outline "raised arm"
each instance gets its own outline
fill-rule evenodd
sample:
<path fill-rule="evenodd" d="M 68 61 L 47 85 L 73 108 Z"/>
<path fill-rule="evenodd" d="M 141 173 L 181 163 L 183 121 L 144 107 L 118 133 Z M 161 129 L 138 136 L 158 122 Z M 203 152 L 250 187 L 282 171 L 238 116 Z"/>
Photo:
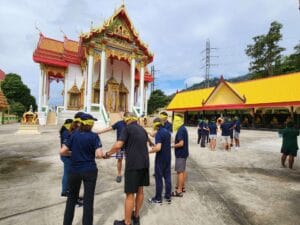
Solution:
<path fill-rule="evenodd" d="M 150 153 L 155 153 L 160 151 L 161 149 L 162 144 L 161 143 L 157 143 L 157 144 L 153 146 L 149 152 Z"/>
<path fill-rule="evenodd" d="M 112 130 L 114 129 L 110 126 L 110 127 L 100 130 L 96 130 L 95 133 L 100 134 L 111 131 Z"/>
<path fill-rule="evenodd" d="M 125 142 L 118 140 L 120 141 L 118 141 L 113 145 L 109 151 L 105 153 L 104 158 L 108 158 L 113 154 L 115 153 L 123 147 L 124 143 Z"/>

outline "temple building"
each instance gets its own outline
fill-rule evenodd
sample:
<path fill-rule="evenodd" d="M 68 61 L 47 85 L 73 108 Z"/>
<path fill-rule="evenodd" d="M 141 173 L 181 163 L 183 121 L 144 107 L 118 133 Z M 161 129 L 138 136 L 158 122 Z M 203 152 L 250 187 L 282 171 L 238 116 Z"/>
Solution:
<path fill-rule="evenodd" d="M 140 38 L 129 17 L 124 5 L 122 5 L 115 13 L 98 28 L 92 28 L 89 32 L 81 34 L 79 41 L 71 40 L 65 36 L 63 41 L 55 40 L 45 36 L 41 32 L 37 47 L 33 54 L 33 60 L 40 65 L 41 72 L 39 77 L 38 111 L 40 120 L 40 124 L 45 124 L 50 110 L 48 102 L 50 94 L 50 83 L 55 81 L 64 83 L 63 97 L 64 101 L 63 106 L 58 106 L 56 111 L 58 123 L 62 122 L 66 118 L 70 118 L 78 111 L 84 111 L 93 114 L 104 125 L 108 125 L 109 117 L 114 114 L 126 111 L 130 111 L 135 113 L 139 116 L 147 114 L 147 90 L 149 83 L 153 81 L 153 76 L 148 72 L 147 65 L 153 61 L 153 56 L 148 47 Z"/>
<path fill-rule="evenodd" d="M 234 116 L 238 115 L 244 127 L 267 128 L 275 129 L 283 127 L 288 120 L 294 120 L 299 128 L 300 126 L 300 72 L 247 81 L 232 83 L 226 81 L 221 77 L 218 85 L 214 87 L 189 91 L 184 91 L 177 93 L 168 106 L 167 109 L 174 112 L 186 112 L 187 123 L 196 125 L 199 118 L 210 118 L 221 115 Z"/>

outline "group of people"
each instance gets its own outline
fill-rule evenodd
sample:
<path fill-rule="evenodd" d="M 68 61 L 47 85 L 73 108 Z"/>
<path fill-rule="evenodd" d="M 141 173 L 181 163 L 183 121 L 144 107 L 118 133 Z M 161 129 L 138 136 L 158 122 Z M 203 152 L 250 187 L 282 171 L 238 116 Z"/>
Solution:
<path fill-rule="evenodd" d="M 227 150 L 228 151 L 235 145 L 235 149 L 239 149 L 240 145 L 240 141 L 239 139 L 241 128 L 240 119 L 236 116 L 232 119 L 229 117 L 221 117 L 217 119 L 213 118 L 209 121 L 210 120 L 204 119 L 205 120 L 200 119 L 198 125 L 198 138 L 197 143 L 199 144 L 200 142 L 200 147 L 206 147 L 207 142 L 209 145 L 210 150 L 216 150 L 217 140 L 218 133 L 220 132 L 222 137 L 223 149 Z"/>
<path fill-rule="evenodd" d="M 117 157 L 117 173 L 116 182 L 122 182 L 122 160 L 125 154 L 124 191 L 126 195 L 124 207 L 125 211 L 125 218 L 122 220 L 115 220 L 113 225 L 127 225 L 132 224 L 137 225 L 141 223 L 139 217 L 144 198 L 143 186 L 149 186 L 149 154 L 155 153 L 155 175 L 156 191 L 155 196 L 149 199 L 149 203 L 162 203 L 163 181 L 164 179 L 165 187 L 164 201 L 171 204 L 171 197 L 182 197 L 185 190 L 185 183 L 187 175 L 186 170 L 186 161 L 189 155 L 188 142 L 188 132 L 184 125 L 183 115 L 179 114 L 174 116 L 173 125 L 168 120 L 168 116 L 166 112 L 160 113 L 160 117 L 153 120 L 153 128 L 154 132 L 147 133 L 145 129 L 138 124 L 138 119 L 134 114 L 127 112 L 124 114 L 123 119 L 106 129 L 95 132 L 92 131 L 95 119 L 92 115 L 80 112 L 75 115 L 73 120 L 67 119 L 60 131 L 61 143 L 60 155 L 64 164 L 64 173 L 62 181 L 62 196 L 67 196 L 67 199 L 64 216 L 64 225 L 71 225 L 73 220 L 75 207 L 78 202 L 81 183 L 83 183 L 84 188 L 83 203 L 83 216 L 82 221 L 83 225 L 93 225 L 93 219 L 94 197 L 98 171 L 95 159 L 100 158 L 107 159 L 113 156 Z M 116 130 L 117 136 L 117 140 L 108 152 L 104 152 L 99 135 L 112 129 Z M 171 192 L 172 187 L 171 182 L 171 149 L 174 148 L 175 154 L 175 170 L 177 173 L 177 182 L 175 190 Z M 173 131 L 176 132 L 175 141 L 171 144 L 171 135 Z M 152 135 L 154 138 L 154 144 L 151 138 Z"/>

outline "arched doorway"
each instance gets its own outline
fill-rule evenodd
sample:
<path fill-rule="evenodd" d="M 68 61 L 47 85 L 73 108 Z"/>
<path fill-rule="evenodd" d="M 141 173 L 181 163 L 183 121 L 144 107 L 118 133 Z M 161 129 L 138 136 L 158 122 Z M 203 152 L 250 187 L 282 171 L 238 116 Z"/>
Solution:
<path fill-rule="evenodd" d="M 107 111 L 110 112 L 117 112 L 119 107 L 119 83 L 115 80 L 113 76 L 107 81 L 105 88 L 105 106 Z"/>
<path fill-rule="evenodd" d="M 124 112 L 128 111 L 128 95 L 129 91 L 128 90 L 124 84 L 122 78 L 119 88 L 119 111 L 123 111 Z"/>

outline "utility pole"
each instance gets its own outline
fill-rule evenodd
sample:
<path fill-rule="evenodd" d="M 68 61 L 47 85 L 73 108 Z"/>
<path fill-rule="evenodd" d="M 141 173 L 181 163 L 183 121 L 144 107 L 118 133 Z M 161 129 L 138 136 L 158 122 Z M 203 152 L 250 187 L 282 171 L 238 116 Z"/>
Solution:
<path fill-rule="evenodd" d="M 215 50 L 218 48 L 212 48 L 210 45 L 210 41 L 208 38 L 206 41 L 206 46 L 205 50 L 202 51 L 203 54 L 205 51 L 205 57 L 201 60 L 205 60 L 205 64 L 202 68 L 206 67 L 205 68 L 205 77 L 206 87 L 208 87 L 210 86 L 209 82 L 210 76 L 210 70 L 211 66 L 215 66 L 218 64 L 211 64 L 211 58 L 214 57 L 218 57 L 216 56 L 212 56 L 211 54 L 211 50 Z"/>

